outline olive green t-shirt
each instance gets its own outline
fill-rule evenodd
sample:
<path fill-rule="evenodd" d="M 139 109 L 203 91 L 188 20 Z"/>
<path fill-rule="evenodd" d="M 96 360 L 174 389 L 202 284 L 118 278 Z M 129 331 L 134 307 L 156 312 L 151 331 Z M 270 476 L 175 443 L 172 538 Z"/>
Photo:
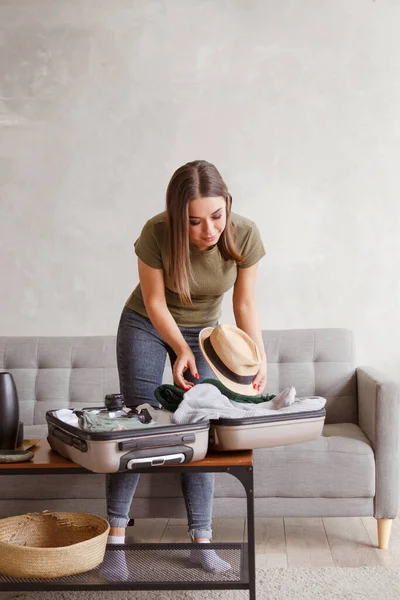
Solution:
<path fill-rule="evenodd" d="M 139 237 L 134 244 L 136 254 L 147 266 L 164 271 L 165 291 L 166 301 L 168 308 L 179 327 L 201 327 L 212 326 L 219 319 L 221 312 L 221 306 L 224 293 L 234 285 L 237 277 L 238 268 L 247 268 L 253 266 L 266 254 L 257 226 L 251 221 L 244 217 L 232 213 L 233 234 L 236 248 L 245 260 L 239 266 L 234 259 L 226 261 L 222 256 L 217 245 L 208 250 L 202 251 L 190 245 L 190 258 L 193 276 L 190 280 L 190 289 L 192 304 L 182 304 L 171 279 L 168 274 L 168 263 L 169 253 L 166 228 L 166 213 L 164 212 L 153 217 L 145 224 Z M 126 306 L 144 316 L 148 317 L 144 303 L 140 284 L 138 284 L 126 302 Z"/>

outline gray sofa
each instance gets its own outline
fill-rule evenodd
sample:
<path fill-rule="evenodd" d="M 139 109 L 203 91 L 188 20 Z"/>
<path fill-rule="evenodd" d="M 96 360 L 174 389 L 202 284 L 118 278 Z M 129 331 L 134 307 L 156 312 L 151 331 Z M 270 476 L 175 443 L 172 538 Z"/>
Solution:
<path fill-rule="evenodd" d="M 386 547 L 389 539 L 391 521 L 396 517 L 399 503 L 399 389 L 398 384 L 369 369 L 355 368 L 353 362 L 354 339 L 351 331 L 339 329 L 263 331 L 263 335 L 268 359 L 268 392 L 273 393 L 294 384 L 299 395 L 320 395 L 327 398 L 327 417 L 323 436 L 315 441 L 289 446 L 255 451 L 255 516 L 272 517 L 373 516 L 378 519 L 379 546 Z M 64 407 L 97 406 L 102 403 L 105 394 L 119 391 L 115 354 L 115 336 L 99 336 L 95 337 L 0 337 L 0 370 L 10 371 L 15 379 L 19 395 L 21 419 L 25 424 L 26 437 L 46 436 L 45 414 L 47 410 Z M 43 509 L 85 511 L 105 515 L 104 476 L 103 475 L 0 476 L 0 517 Z M 142 475 L 132 507 L 132 517 L 183 517 L 185 513 L 177 475 Z M 227 474 L 216 474 L 214 515 L 228 517 L 245 516 L 244 492 L 239 482 Z"/>

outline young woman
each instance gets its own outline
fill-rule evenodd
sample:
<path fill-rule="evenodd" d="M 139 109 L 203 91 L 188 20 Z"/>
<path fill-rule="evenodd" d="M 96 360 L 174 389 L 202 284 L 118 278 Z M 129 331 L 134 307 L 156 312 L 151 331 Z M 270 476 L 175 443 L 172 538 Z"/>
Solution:
<path fill-rule="evenodd" d="M 166 211 L 155 216 L 146 223 L 135 245 L 135 251 L 138 257 L 139 283 L 127 301 L 122 313 L 117 336 L 117 356 L 121 390 L 127 406 L 132 408 L 146 402 L 158 407 L 153 391 L 161 384 L 167 353 L 171 360 L 174 383 L 186 390 L 204 378 L 215 377 L 204 359 L 199 348 L 198 335 L 202 328 L 216 325 L 220 316 L 223 294 L 233 286 L 233 309 L 237 326 L 250 335 L 258 345 L 262 359 L 259 370 L 253 381 L 253 387 L 261 393 L 266 385 L 266 360 L 254 295 L 257 265 L 265 252 L 257 227 L 252 221 L 231 212 L 232 198 L 220 174 L 215 166 L 205 161 L 195 161 L 183 165 L 174 173 L 168 186 L 166 197 Z M 188 516 L 189 532 L 194 543 L 209 542 L 212 536 L 211 525 L 214 480 L 212 473 L 189 473 L 182 476 L 182 488 Z M 123 543 L 131 504 L 139 478 L 139 474 L 127 473 L 107 475 L 108 519 L 111 525 L 109 543 Z M 210 571 L 224 571 L 230 566 L 212 551 L 197 548 L 193 555 L 194 560 Z"/>

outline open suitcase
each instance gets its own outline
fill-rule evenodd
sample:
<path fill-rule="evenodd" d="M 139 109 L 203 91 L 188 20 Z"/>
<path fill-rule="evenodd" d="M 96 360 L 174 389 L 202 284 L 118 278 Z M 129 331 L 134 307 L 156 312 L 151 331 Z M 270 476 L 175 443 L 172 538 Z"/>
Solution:
<path fill-rule="evenodd" d="M 210 449 L 218 451 L 227 451 L 274 447 L 294 444 L 314 440 L 322 434 L 326 411 L 322 408 L 317 410 L 297 412 L 273 415 L 242 418 L 222 418 L 210 421 Z"/>
<path fill-rule="evenodd" d="M 48 427 L 48 441 L 52 449 L 65 457 L 91 471 L 98 473 L 109 473 L 134 470 L 139 467 L 147 467 L 165 465 L 181 464 L 194 461 L 202 460 L 207 453 L 209 436 L 209 421 L 186 425 L 163 425 L 154 426 L 150 423 L 145 429 L 101 432 L 92 432 L 81 429 L 63 421 L 55 416 L 56 410 L 51 410 L 46 412 L 46 419 Z"/>

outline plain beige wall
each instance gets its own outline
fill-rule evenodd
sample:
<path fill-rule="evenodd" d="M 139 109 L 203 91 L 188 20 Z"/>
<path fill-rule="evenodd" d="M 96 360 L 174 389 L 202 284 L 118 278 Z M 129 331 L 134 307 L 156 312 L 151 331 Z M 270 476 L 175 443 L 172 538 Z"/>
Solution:
<path fill-rule="evenodd" d="M 0 334 L 5 335 L 67 335 L 115 333 L 122 304 L 137 281 L 136 261 L 131 248 L 145 220 L 163 209 L 165 188 L 174 169 L 188 160 L 204 158 L 216 164 L 231 188 L 235 209 L 258 223 L 268 252 L 260 265 L 257 292 L 264 328 L 347 327 L 356 331 L 357 363 L 373 365 L 400 377 L 400 208 L 399 191 L 400 119 L 400 5 L 398 1 L 247 0 L 0 0 L 0 204 Z M 229 297 L 224 305 L 223 320 L 231 320 Z"/>

